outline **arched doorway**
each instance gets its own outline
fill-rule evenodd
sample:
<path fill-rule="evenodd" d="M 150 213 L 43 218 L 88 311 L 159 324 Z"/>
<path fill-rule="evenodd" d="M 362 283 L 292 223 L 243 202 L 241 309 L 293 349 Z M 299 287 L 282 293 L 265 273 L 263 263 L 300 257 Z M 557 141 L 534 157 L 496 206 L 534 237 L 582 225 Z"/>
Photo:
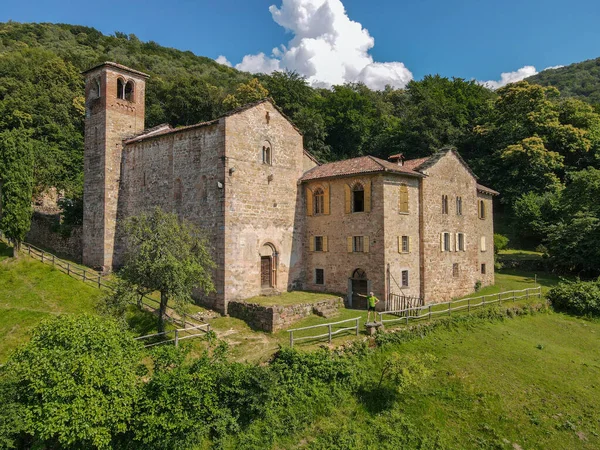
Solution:
<path fill-rule="evenodd" d="M 368 294 L 368 280 L 366 272 L 362 268 L 358 268 L 354 270 L 354 271 L 350 280 L 351 284 L 352 294 L 352 308 L 359 309 L 366 309 L 367 302 L 366 297 Z"/>
<path fill-rule="evenodd" d="M 277 283 L 277 252 L 272 244 L 266 243 L 260 248 L 260 279 L 261 289 L 268 289 L 276 287 Z"/>

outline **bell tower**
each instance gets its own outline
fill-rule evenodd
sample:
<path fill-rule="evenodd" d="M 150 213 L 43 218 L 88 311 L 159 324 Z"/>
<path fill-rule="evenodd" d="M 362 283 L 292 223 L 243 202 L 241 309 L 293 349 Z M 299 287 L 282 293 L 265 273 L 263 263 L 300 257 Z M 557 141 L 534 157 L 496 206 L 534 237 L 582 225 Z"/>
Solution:
<path fill-rule="evenodd" d="M 112 62 L 105 62 L 84 72 L 86 113 L 85 122 L 83 247 L 82 257 L 84 264 L 105 272 L 112 270 L 114 249 L 123 140 L 138 134 L 144 130 L 145 105 L 145 82 L 149 75 Z"/>

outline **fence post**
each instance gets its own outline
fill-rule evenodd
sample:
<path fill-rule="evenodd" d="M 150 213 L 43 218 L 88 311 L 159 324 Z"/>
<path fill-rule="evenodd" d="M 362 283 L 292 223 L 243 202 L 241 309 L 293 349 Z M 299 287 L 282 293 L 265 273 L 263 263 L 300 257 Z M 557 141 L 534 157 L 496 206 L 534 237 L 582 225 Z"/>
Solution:
<path fill-rule="evenodd" d="M 359 334 L 359 324 L 360 318 L 357 318 L 356 321 L 356 336 L 360 335 Z M 381 314 L 380 312 L 380 316 L 381 318 Z"/>
<path fill-rule="evenodd" d="M 333 342 L 332 341 L 332 335 L 331 324 L 328 324 L 328 329 L 329 339 L 329 343 Z"/>
<path fill-rule="evenodd" d="M 178 347 L 178 342 L 179 338 L 178 334 L 179 330 L 177 328 L 175 331 L 175 346 Z"/>
<path fill-rule="evenodd" d="M 98 278 L 98 287 L 100 290 L 101 286 L 101 276 L 99 273 Z"/>
<path fill-rule="evenodd" d="M 513 291 L 513 304 L 516 300 L 516 298 L 515 291 Z M 526 291 L 527 293 L 527 290 Z"/>
<path fill-rule="evenodd" d="M 450 317 L 451 313 L 451 303 L 449 300 L 448 305 L 448 314 Z"/>
<path fill-rule="evenodd" d="M 431 303 L 428 308 L 429 310 L 429 320 L 431 320 L 432 314 L 431 307 Z"/>
<path fill-rule="evenodd" d="M 42 249 L 41 256 L 41 261 L 43 264 L 44 260 L 44 252 Z"/>
<path fill-rule="evenodd" d="M 406 312 L 406 317 L 405 315 L 406 321 L 406 326 L 408 326 L 409 319 L 408 312 Z"/>
<path fill-rule="evenodd" d="M 85 284 L 86 280 L 86 270 L 83 270 L 83 281 Z"/>
<path fill-rule="evenodd" d="M 30 257 L 31 255 L 31 246 L 28 245 L 28 253 Z"/>
<path fill-rule="evenodd" d="M 468 314 L 470 314 L 470 297 L 468 300 Z"/>
<path fill-rule="evenodd" d="M 55 266 L 55 256 L 53 253 L 52 258 L 52 265 Z"/>
<path fill-rule="evenodd" d="M 539 286 L 538 289 L 538 299 L 542 300 L 541 299 L 541 286 Z"/>
<path fill-rule="evenodd" d="M 293 331 L 289 331 L 290 335 L 290 347 L 294 348 L 293 347 L 293 342 L 294 344 L 293 335 Z"/>
<path fill-rule="evenodd" d="M 70 264 L 71 263 L 67 262 L 67 274 L 70 275 Z"/>
<path fill-rule="evenodd" d="M 482 307 L 485 307 L 485 300 L 486 296 L 484 294 L 482 301 Z"/>
<path fill-rule="evenodd" d="M 498 301 L 500 304 L 501 300 L 501 294 L 499 291 L 498 296 Z"/>

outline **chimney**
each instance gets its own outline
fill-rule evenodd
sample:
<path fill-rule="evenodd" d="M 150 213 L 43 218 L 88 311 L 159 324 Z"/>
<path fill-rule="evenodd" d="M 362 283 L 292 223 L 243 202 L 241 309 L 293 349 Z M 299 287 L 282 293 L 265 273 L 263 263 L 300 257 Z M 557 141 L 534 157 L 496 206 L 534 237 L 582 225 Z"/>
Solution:
<path fill-rule="evenodd" d="M 405 158 L 404 159 L 404 155 L 401 153 L 393 155 L 392 155 L 388 157 L 388 159 L 389 161 L 397 164 L 397 165 L 402 166 Z"/>

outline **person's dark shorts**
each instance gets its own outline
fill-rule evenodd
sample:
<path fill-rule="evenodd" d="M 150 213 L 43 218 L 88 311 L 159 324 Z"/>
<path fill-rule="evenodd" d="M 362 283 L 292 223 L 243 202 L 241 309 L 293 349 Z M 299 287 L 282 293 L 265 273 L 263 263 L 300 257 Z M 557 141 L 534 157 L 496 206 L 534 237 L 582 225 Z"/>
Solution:
<path fill-rule="evenodd" d="M 374 306 L 368 306 L 367 310 L 370 311 L 371 311 L 375 312 L 376 310 Z"/>

